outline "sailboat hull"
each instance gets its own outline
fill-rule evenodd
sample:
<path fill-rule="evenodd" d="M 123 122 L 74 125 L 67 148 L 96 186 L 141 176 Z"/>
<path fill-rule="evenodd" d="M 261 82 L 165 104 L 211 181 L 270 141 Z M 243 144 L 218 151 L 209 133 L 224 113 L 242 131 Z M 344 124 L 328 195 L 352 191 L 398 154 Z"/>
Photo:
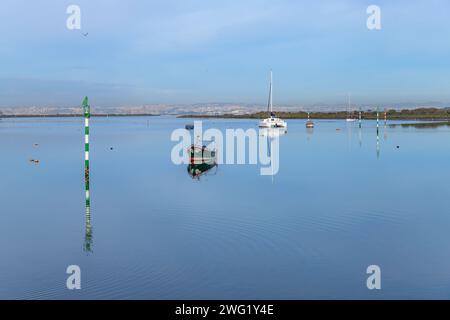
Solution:
<path fill-rule="evenodd" d="M 264 119 L 259 122 L 259 127 L 262 128 L 287 128 L 287 123 L 281 119 L 277 118 L 266 118 L 268 119 Z"/>

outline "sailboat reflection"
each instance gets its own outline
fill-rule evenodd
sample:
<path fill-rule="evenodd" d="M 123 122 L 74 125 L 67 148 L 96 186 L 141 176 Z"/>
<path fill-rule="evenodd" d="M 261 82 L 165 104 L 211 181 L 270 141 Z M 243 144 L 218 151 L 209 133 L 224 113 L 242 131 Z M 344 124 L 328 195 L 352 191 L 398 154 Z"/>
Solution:
<path fill-rule="evenodd" d="M 278 173 L 279 167 L 279 137 L 285 135 L 288 131 L 278 128 L 265 128 L 260 130 L 259 134 L 260 138 L 259 143 L 261 148 L 259 153 L 260 161 L 262 165 L 260 169 L 260 174 L 264 176 L 268 175 L 272 177 L 272 184 L 274 181 L 274 176 Z M 267 145 L 265 151 L 263 146 L 266 142 Z M 263 138 L 261 141 L 261 137 Z"/>
<path fill-rule="evenodd" d="M 199 180 L 201 176 L 203 176 L 210 173 L 211 169 L 215 168 L 214 174 L 216 174 L 218 166 L 217 163 L 217 151 L 214 149 L 210 149 L 205 146 L 199 146 L 194 144 L 189 147 L 188 152 L 190 156 L 190 163 L 187 168 L 188 174 L 194 179 Z"/>
<path fill-rule="evenodd" d="M 260 128 L 259 132 L 261 136 L 270 138 L 274 138 L 282 136 L 286 134 L 287 134 L 287 130 L 283 128 Z"/>

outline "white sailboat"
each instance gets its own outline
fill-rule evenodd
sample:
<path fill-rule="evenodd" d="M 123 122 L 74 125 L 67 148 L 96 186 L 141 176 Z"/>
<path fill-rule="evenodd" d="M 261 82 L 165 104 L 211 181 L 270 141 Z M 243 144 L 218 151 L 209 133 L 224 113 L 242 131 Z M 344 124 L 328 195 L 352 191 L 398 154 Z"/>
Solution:
<path fill-rule="evenodd" d="M 274 111 L 273 113 L 272 104 L 272 70 L 270 73 L 270 87 L 269 96 L 268 107 L 269 117 L 260 121 L 259 123 L 259 127 L 262 128 L 287 128 L 287 123 L 281 119 L 276 117 Z"/>
<path fill-rule="evenodd" d="M 354 116 L 350 114 L 351 109 L 350 98 L 350 94 L 348 94 L 348 104 L 347 117 L 346 121 L 348 122 L 352 122 L 356 121 L 356 118 L 352 117 Z"/>

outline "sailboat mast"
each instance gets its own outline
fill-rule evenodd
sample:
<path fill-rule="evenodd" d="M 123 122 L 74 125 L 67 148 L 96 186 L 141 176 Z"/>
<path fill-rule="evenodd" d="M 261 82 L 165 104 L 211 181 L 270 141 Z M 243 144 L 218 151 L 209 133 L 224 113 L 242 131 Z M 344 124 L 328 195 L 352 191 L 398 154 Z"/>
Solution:
<path fill-rule="evenodd" d="M 269 115 L 273 114 L 272 113 L 272 70 L 270 73 L 270 83 L 269 92 L 268 109 Z"/>
<path fill-rule="evenodd" d="M 272 85 L 273 81 L 272 70 L 270 73 L 270 110 L 271 114 L 273 112 L 272 107 L 273 107 L 272 102 L 273 98 L 272 97 L 273 83 Z"/>
<path fill-rule="evenodd" d="M 349 92 L 348 95 L 348 109 L 347 113 L 348 111 L 348 116 L 350 115 L 351 103 L 351 96 Z"/>

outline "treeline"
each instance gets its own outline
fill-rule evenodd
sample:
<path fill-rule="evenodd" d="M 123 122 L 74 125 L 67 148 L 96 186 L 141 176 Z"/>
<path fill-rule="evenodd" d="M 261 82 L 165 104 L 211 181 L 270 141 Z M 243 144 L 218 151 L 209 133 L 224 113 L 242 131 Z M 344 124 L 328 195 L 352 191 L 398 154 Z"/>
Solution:
<path fill-rule="evenodd" d="M 382 110 L 379 111 L 379 118 L 384 120 L 385 112 L 388 119 L 407 120 L 450 120 L 450 108 L 443 109 L 441 108 L 418 108 L 416 109 L 407 109 L 399 110 L 391 109 L 386 111 Z M 235 114 L 211 115 L 188 115 L 178 116 L 181 118 L 210 118 L 255 119 L 261 119 L 269 117 L 267 112 L 257 112 L 257 113 L 237 115 Z M 349 117 L 355 118 L 359 118 L 359 112 L 357 111 L 350 112 L 344 111 L 339 111 L 335 112 L 310 112 L 310 119 L 345 119 Z M 303 111 L 290 112 L 280 111 L 275 113 L 277 117 L 284 119 L 305 119 L 308 117 L 308 113 Z M 366 110 L 361 112 L 362 119 L 377 119 L 377 114 L 376 110 Z"/>

